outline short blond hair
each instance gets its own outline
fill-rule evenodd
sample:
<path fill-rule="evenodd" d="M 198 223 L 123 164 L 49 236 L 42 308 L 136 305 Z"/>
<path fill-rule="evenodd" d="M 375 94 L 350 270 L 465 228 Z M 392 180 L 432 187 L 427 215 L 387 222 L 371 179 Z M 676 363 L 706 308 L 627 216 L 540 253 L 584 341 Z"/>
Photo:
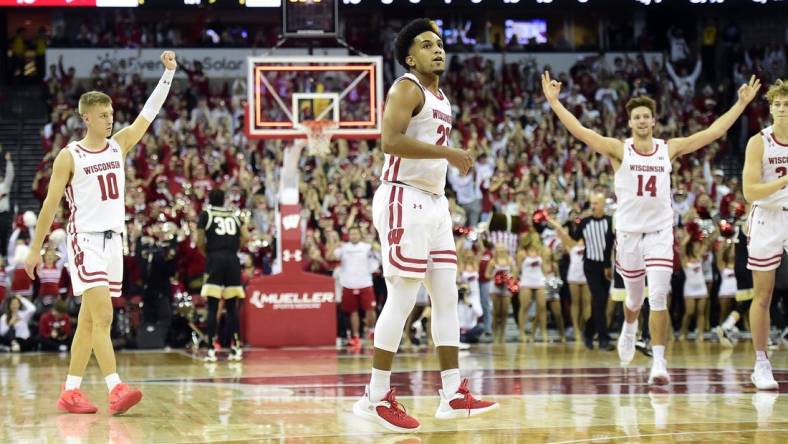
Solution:
<path fill-rule="evenodd" d="M 78 105 L 78 111 L 80 115 L 84 114 L 92 107 L 98 105 L 111 105 L 112 102 L 110 97 L 106 94 L 98 91 L 90 91 L 81 95 Z"/>
<path fill-rule="evenodd" d="M 788 97 L 788 82 L 781 79 L 779 79 L 770 87 L 766 93 L 766 97 L 770 105 L 777 96 L 783 96 Z"/>

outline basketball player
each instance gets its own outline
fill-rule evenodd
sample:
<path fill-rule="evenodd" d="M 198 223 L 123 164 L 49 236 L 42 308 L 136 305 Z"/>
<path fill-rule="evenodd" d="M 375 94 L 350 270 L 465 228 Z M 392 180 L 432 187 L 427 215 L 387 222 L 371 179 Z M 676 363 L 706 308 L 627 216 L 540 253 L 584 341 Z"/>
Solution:
<path fill-rule="evenodd" d="M 245 245 L 249 237 L 246 225 L 242 224 L 239 210 L 225 208 L 225 192 L 219 189 L 213 189 L 208 194 L 209 206 L 200 214 L 197 225 L 197 247 L 206 258 L 206 281 L 201 290 L 201 295 L 207 298 L 208 310 L 207 329 L 208 353 L 205 359 L 208 362 L 216 362 L 216 349 L 221 348 L 216 337 L 217 321 L 220 300 L 224 297 L 224 305 L 227 311 L 227 321 L 231 336 L 231 350 L 228 360 L 242 360 L 242 349 L 239 336 L 240 327 L 237 302 L 245 296 L 241 281 L 241 266 L 238 254 L 241 245 Z"/>
<path fill-rule="evenodd" d="M 753 302 L 750 309 L 750 326 L 757 361 L 750 379 L 759 390 L 776 390 L 778 385 L 772 374 L 771 366 L 766 353 L 770 323 L 769 309 L 775 285 L 775 270 L 780 266 L 783 250 L 788 251 L 788 81 L 778 80 L 767 92 L 773 124 L 749 139 L 746 150 L 743 174 L 743 190 L 745 198 L 752 203 L 748 224 L 749 256 L 747 268 L 752 270 L 753 284 Z"/>
<path fill-rule="evenodd" d="M 625 321 L 618 342 L 618 351 L 621 362 L 627 365 L 634 357 L 638 317 L 644 298 L 645 279 L 648 279 L 651 314 L 649 324 L 653 347 L 653 359 L 649 380 L 650 384 L 668 384 L 670 380 L 664 355 L 668 325 L 667 300 L 671 287 L 671 276 L 673 268 L 673 211 L 671 205 L 671 163 L 675 158 L 695 151 L 722 137 L 755 96 L 761 84 L 753 75 L 748 84 L 740 86 L 737 103 L 706 129 L 687 137 L 665 140 L 653 138 L 656 104 L 652 99 L 642 96 L 633 98 L 626 104 L 632 136 L 624 141 L 600 135 L 584 127 L 559 101 L 561 83 L 552 79 L 546 71 L 542 78 L 543 91 L 551 107 L 570 133 L 594 150 L 610 159 L 616 172 L 614 180 L 618 206 L 615 222 L 617 232 L 616 267 L 624 279 L 627 292 L 625 304 Z"/>
<path fill-rule="evenodd" d="M 109 390 L 109 413 L 115 414 L 123 413 L 142 400 L 142 393 L 122 383 L 116 371 L 116 362 L 110 335 L 113 312 L 111 297 L 120 297 L 123 273 L 123 252 L 121 236 L 124 227 L 125 157 L 137 144 L 159 112 L 167 97 L 177 65 L 174 52 L 164 51 L 160 58 L 166 69 L 159 82 L 146 102 L 140 114 L 131 125 L 112 136 L 113 110 L 110 97 L 98 91 L 87 92 L 80 97 L 78 110 L 86 127 L 86 135 L 82 140 L 69 143 L 56 157 L 46 198 L 42 206 L 31 247 L 25 263 L 26 272 L 32 278 L 35 270 L 41 261 L 41 249 L 45 238 L 48 234 L 56 211 L 65 192 L 71 212 L 68 224 L 68 267 L 75 297 L 82 295 L 82 302 L 78 317 L 78 323 L 71 349 L 71 360 L 65 385 L 57 404 L 59 409 L 71 413 L 95 413 L 97 409 L 80 390 L 81 380 L 93 351 Z"/>
<path fill-rule="evenodd" d="M 417 19 L 407 24 L 397 35 L 395 45 L 397 61 L 409 72 L 396 80 L 389 92 L 384 112 L 381 144 L 385 155 L 382 182 L 373 199 L 373 221 L 380 237 L 384 276 L 386 280 L 388 296 L 375 328 L 372 376 L 364 395 L 354 406 L 354 413 L 396 432 L 413 432 L 419 430 L 420 422 L 407 414 L 404 407 L 397 402 L 394 389 L 389 386 L 393 358 L 399 346 L 405 322 L 413 307 L 422 281 L 432 300 L 432 336 L 438 352 L 443 390 L 439 391 L 440 401 L 435 417 L 445 419 L 476 415 L 497 408 L 497 403 L 476 400 L 469 391 L 467 379 L 461 382 L 458 366 L 459 335 L 457 275 L 457 259 L 448 204 L 444 191 L 448 163 L 465 175 L 472 165 L 472 158 L 467 151 L 447 146 L 452 126 L 451 104 L 439 87 L 439 77 L 445 71 L 446 55 L 436 25 L 428 19 Z"/>

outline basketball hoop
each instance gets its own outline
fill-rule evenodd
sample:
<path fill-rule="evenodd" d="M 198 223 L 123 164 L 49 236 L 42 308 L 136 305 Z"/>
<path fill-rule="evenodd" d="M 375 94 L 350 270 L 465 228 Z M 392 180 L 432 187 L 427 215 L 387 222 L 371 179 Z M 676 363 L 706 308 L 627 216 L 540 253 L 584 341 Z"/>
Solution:
<path fill-rule="evenodd" d="M 300 122 L 299 126 L 306 133 L 308 141 L 308 154 L 323 157 L 327 156 L 330 152 L 330 144 L 334 131 L 338 129 L 338 122 L 331 120 L 309 120 Z"/>

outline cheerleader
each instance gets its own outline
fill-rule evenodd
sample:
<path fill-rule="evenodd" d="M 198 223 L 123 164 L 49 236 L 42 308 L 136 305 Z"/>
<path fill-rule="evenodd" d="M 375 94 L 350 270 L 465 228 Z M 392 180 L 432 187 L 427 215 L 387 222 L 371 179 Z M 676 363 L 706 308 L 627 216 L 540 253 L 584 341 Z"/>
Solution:
<path fill-rule="evenodd" d="M 40 284 L 36 301 L 39 310 L 47 309 L 55 303 L 59 296 L 60 290 L 60 282 L 62 271 L 62 265 L 58 265 L 58 256 L 57 251 L 53 248 L 49 248 L 45 251 L 43 259 L 44 264 L 37 269 Z"/>
<path fill-rule="evenodd" d="M 729 238 L 723 245 L 720 253 L 717 258 L 717 263 L 718 267 L 721 272 L 721 283 L 719 292 L 720 314 L 719 320 L 724 320 L 731 313 L 737 290 L 737 285 L 735 269 L 735 252 L 734 245 Z"/>
<path fill-rule="evenodd" d="M 688 329 L 693 317 L 696 319 L 697 339 L 701 343 L 703 340 L 705 321 L 704 316 L 708 293 L 703 270 L 703 260 L 706 250 L 704 243 L 700 241 L 689 239 L 685 244 L 681 261 L 685 276 L 684 290 L 685 310 L 680 333 L 679 340 L 683 341 L 686 337 Z"/>
<path fill-rule="evenodd" d="M 0 256 L 0 303 L 1 305 L 8 292 L 9 285 L 10 283 L 8 275 L 6 272 L 6 262 L 4 257 Z"/>
<path fill-rule="evenodd" d="M 518 252 L 517 261 L 520 265 L 519 298 L 520 305 L 518 315 L 518 321 L 520 328 L 520 342 L 529 342 L 535 339 L 535 324 L 533 325 L 530 339 L 525 332 L 526 316 L 532 302 L 536 300 L 536 318 L 539 324 L 543 342 L 548 342 L 547 327 L 547 305 L 545 275 L 555 273 L 556 268 L 552 265 L 552 258 L 549 251 L 544 248 L 538 234 L 534 231 L 530 230 L 521 237 L 521 248 Z M 558 301 L 551 301 L 551 305 L 558 304 L 560 312 L 560 300 Z M 563 339 L 563 330 L 561 334 Z"/>
<path fill-rule="evenodd" d="M 747 239 L 746 233 L 748 233 L 746 215 L 749 211 L 749 204 L 744 209 L 738 210 L 739 218 L 734 226 L 733 247 L 733 264 L 736 286 L 735 300 L 733 308 L 720 326 L 715 329 L 721 345 L 732 348 L 734 344 L 734 334 L 736 330 L 736 325 L 740 319 L 746 324 L 748 320 L 746 316 L 742 318 L 741 313 L 748 313 L 753 297 L 752 291 L 753 285 L 753 279 L 751 270 L 747 269 L 748 258 Z"/>
<path fill-rule="evenodd" d="M 479 323 L 479 318 L 483 315 L 481 304 L 479 278 L 479 264 L 481 257 L 481 253 L 475 253 L 472 249 L 458 250 L 458 288 L 466 290 L 465 296 L 459 300 L 458 307 L 458 317 L 460 321 L 461 344 L 460 347 L 463 348 L 463 344 L 478 342 L 479 337 L 483 331 L 483 325 Z"/>
<path fill-rule="evenodd" d="M 511 277 L 516 277 L 517 271 L 515 264 L 509 253 L 507 246 L 502 243 L 496 243 L 493 256 L 486 270 L 486 279 L 494 281 L 489 293 L 493 303 L 493 330 L 494 342 L 499 343 L 504 343 L 506 321 L 509 314 L 512 293 L 509 288 L 509 281 Z"/>
<path fill-rule="evenodd" d="M 571 297 L 570 316 L 576 339 L 580 337 L 581 326 L 584 327 L 591 316 L 591 296 L 583 267 L 585 249 L 584 242 L 582 239 L 569 249 L 570 262 L 567 276 Z"/>
<path fill-rule="evenodd" d="M 565 331 L 565 327 L 562 309 L 560 293 L 563 283 L 560 277 L 558 261 L 560 257 L 565 253 L 564 247 L 559 243 L 555 243 L 552 249 L 548 248 L 546 252 L 547 265 L 544 269 L 545 275 L 545 297 L 546 303 L 551 313 L 559 334 L 559 339 L 561 343 L 566 343 Z M 546 333 L 546 314 L 544 316 L 544 330 Z"/>

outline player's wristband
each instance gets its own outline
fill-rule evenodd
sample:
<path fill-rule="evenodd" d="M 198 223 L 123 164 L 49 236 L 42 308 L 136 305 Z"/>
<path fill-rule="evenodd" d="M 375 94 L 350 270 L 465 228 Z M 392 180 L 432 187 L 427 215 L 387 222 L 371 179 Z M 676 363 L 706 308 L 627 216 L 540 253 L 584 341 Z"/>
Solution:
<path fill-rule="evenodd" d="M 165 70 L 159 82 L 146 102 L 140 114 L 149 122 L 151 122 L 155 119 L 164 103 L 169 92 L 175 70 L 164 69 Z"/>

